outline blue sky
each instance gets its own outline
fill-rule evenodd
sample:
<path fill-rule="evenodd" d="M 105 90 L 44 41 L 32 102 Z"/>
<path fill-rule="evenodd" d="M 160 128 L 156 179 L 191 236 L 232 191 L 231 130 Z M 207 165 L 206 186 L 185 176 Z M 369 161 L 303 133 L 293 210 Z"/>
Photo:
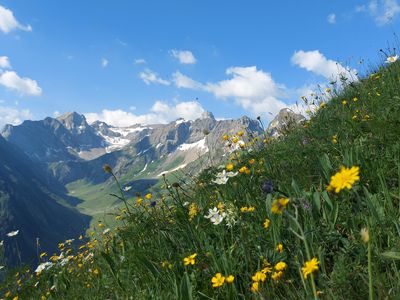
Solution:
<path fill-rule="evenodd" d="M 135 123 L 167 122 L 181 116 L 190 119 L 198 117 L 204 109 L 212 112 L 218 118 L 234 118 L 244 115 L 269 117 L 283 107 L 292 105 L 303 94 L 315 88 L 316 84 L 325 84 L 340 71 L 350 76 L 365 72 L 370 66 L 383 62 L 378 49 L 395 44 L 399 26 L 400 2 L 389 0 L 332 1 L 322 0 L 296 1 L 183 0 L 111 1 L 46 1 L 0 0 L 0 126 L 6 123 L 18 123 L 25 119 L 40 119 L 68 111 L 84 112 L 89 120 L 101 119 L 120 127 Z M 359 64 L 361 58 L 365 63 Z"/>

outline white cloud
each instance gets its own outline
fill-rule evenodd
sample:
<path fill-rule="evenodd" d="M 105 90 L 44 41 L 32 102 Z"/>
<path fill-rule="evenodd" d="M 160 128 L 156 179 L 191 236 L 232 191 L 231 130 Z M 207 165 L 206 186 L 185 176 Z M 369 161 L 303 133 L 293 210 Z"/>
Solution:
<path fill-rule="evenodd" d="M 18 91 L 19 92 L 24 95 L 38 96 L 42 94 L 42 90 L 39 86 L 35 80 L 25 77 L 20 77 L 16 72 L 12 71 L 6 71 L 2 73 L 0 73 L 0 84 L 12 90 Z"/>
<path fill-rule="evenodd" d="M 372 0 L 366 5 L 357 6 L 355 10 L 358 12 L 367 13 L 373 18 L 377 25 L 382 26 L 387 24 L 391 22 L 400 12 L 400 6 L 397 0 Z"/>
<path fill-rule="evenodd" d="M 301 50 L 294 53 L 291 59 L 292 63 L 298 66 L 316 74 L 324 77 L 329 80 L 335 80 L 339 79 L 339 76 L 344 76 L 350 81 L 354 81 L 358 80 L 357 74 L 357 70 L 346 67 L 335 61 L 327 59 L 326 57 L 317 50 L 311 51 L 305 51 Z"/>
<path fill-rule="evenodd" d="M 146 60 L 142 58 L 139 58 L 134 60 L 134 64 L 146 64 Z"/>
<path fill-rule="evenodd" d="M 0 30 L 7 34 L 8 33 L 14 30 L 18 29 L 26 31 L 32 31 L 32 27 L 29 25 L 23 25 L 18 22 L 14 16 L 12 11 L 0 5 Z"/>
<path fill-rule="evenodd" d="M 57 118 L 58 117 L 62 114 L 57 110 L 53 112 L 53 117 Z"/>
<path fill-rule="evenodd" d="M 1 68 L 6 69 L 10 69 L 11 67 L 11 63 L 10 65 L 9 58 L 6 56 L 0 56 L 0 70 Z"/>
<path fill-rule="evenodd" d="M 109 62 L 106 58 L 102 58 L 101 61 L 101 66 L 104 68 L 108 66 Z"/>
<path fill-rule="evenodd" d="M 328 23 L 333 24 L 337 23 L 336 22 L 336 16 L 333 12 L 331 15 L 330 13 L 327 17 L 327 19 Z"/>
<path fill-rule="evenodd" d="M 159 77 L 157 73 L 149 69 L 145 69 L 144 71 L 139 73 L 139 77 L 148 85 L 152 83 L 156 83 L 164 85 L 170 85 L 170 82 Z"/>
<path fill-rule="evenodd" d="M 178 72 L 173 74 L 173 80 L 177 87 L 202 90 L 213 94 L 218 99 L 233 99 L 236 104 L 251 112 L 253 116 L 270 113 L 275 114 L 281 109 L 288 106 L 282 100 L 288 97 L 288 90 L 284 85 L 276 83 L 272 78 L 271 74 L 265 72 L 257 69 L 254 65 L 250 67 L 231 67 L 226 70 L 226 74 L 232 77 L 232 78 L 213 83 L 209 83 L 203 84 L 192 79 Z"/>
<path fill-rule="evenodd" d="M 27 109 L 19 110 L 10 107 L 0 106 L 0 128 L 7 124 L 17 125 L 21 123 L 25 120 L 28 119 L 32 119 L 33 117 L 32 113 Z"/>
<path fill-rule="evenodd" d="M 196 59 L 191 51 L 185 50 L 171 50 L 171 55 L 177 59 L 178 59 L 181 64 L 195 64 L 197 60 Z"/>
<path fill-rule="evenodd" d="M 194 80 L 183 74 L 178 71 L 173 74 L 173 81 L 178 88 L 198 89 L 202 89 L 203 87 L 203 85 L 201 83 Z"/>
<path fill-rule="evenodd" d="M 119 110 L 109 110 L 105 109 L 100 113 L 86 113 L 84 114 L 89 123 L 99 120 L 114 126 L 124 127 L 136 124 L 157 124 L 166 123 L 181 118 L 188 120 L 193 120 L 200 117 L 204 110 L 198 102 L 194 101 L 182 102 L 172 105 L 162 101 L 156 101 L 151 108 L 149 113 L 141 115 L 137 115 L 129 112 L 118 109 Z"/>

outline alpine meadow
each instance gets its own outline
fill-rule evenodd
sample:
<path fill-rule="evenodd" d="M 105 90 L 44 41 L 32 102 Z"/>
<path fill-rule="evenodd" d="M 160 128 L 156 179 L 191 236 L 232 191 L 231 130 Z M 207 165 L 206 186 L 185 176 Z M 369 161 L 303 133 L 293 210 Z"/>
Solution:
<path fill-rule="evenodd" d="M 67 4 L 63 4 L 65 16 L 59 11 L 60 20 L 33 7 L 0 0 L 0 41 L 16 63 L 0 53 L 0 90 L 0 138 L 0 300 L 51 299 L 177 299 L 181 300 L 202 299 L 400 299 L 400 73 L 399 40 L 395 32 L 400 6 L 396 0 L 361 1 L 357 7 L 327 5 L 321 12 L 324 25 L 313 25 L 308 19 L 298 23 L 304 36 L 283 37 L 271 33 L 287 34 L 283 18 L 294 31 L 296 24 L 288 20 L 311 8 L 310 4 L 290 2 L 287 14 L 277 5 L 224 0 L 219 4 L 172 1 L 174 9 L 161 1 L 151 0 L 152 5 L 160 5 L 156 14 L 151 5 L 116 2 L 117 10 L 104 1 L 81 4 L 75 26 L 71 21 L 76 12 Z M 43 69 L 25 68 L 16 59 L 24 60 L 28 43 L 32 43 L 32 61 L 48 35 L 61 44 L 47 53 L 49 61 Z M 350 63 L 329 60 L 318 50 L 295 50 L 303 37 L 316 37 L 315 45 L 325 42 L 338 51 L 349 51 Z M 58 47 L 63 49 L 65 73 L 59 77 L 49 67 Z M 386 46 L 370 42 L 388 27 L 392 25 Z M 24 111 L 18 100 L 10 102 L 12 93 L 23 102 L 26 97 L 40 97 Z M 362 59 L 354 56 L 355 49 L 368 47 L 376 56 Z M 43 26 L 45 18 L 52 19 L 65 36 L 53 35 L 53 29 Z M 125 69 L 137 68 L 136 83 L 124 82 Z M 260 41 L 267 37 L 274 41 L 270 57 L 255 50 L 258 46 L 269 51 L 270 44 Z M 332 46 L 342 35 L 354 40 L 354 45 Z M 290 45 L 290 65 L 277 58 Z M 224 66 L 226 79 L 217 80 L 213 70 Z M 350 28 L 358 17 L 370 27 Z M 37 77 L 39 81 L 17 75 L 15 68 Z M 194 19 L 208 8 L 209 21 Z M 88 71 L 92 56 L 96 56 L 97 70 Z M 303 79 L 295 66 L 314 74 Z M 251 26 L 259 26 L 263 38 L 257 39 Z M 243 24 L 229 23 L 234 16 L 243 16 Z M 38 8 L 45 2 L 52 13 L 57 11 L 49 1 L 40 0 Z M 137 102 L 122 102 L 127 96 L 142 99 Z M 275 64 L 274 77 L 264 69 Z M 65 29 L 66 23 L 77 36 L 71 37 Z M 168 100 L 157 100 L 149 107 L 149 96 Z M 229 60 L 247 56 L 236 65 Z M 49 114 L 56 108 L 70 112 Z M 129 67 L 123 59 L 132 54 Z M 64 95 L 51 94 L 60 87 Z M 106 37 L 113 42 L 99 46 Z M 267 65 L 254 66 L 264 58 Z M 160 19 L 149 25 L 150 16 Z M 107 19 L 109 9 L 117 14 Z M 23 49 L 12 43 L 26 43 Z M 65 100 L 74 95 L 78 100 Z M 241 43 L 255 42 L 247 47 Z"/>

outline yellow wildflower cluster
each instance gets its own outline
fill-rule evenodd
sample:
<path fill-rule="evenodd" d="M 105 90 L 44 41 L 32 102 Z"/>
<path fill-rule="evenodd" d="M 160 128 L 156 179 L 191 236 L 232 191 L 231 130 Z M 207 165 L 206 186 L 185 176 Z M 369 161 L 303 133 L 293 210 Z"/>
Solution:
<path fill-rule="evenodd" d="M 233 283 L 235 278 L 233 275 L 229 275 L 226 277 L 224 276 L 220 273 L 216 273 L 214 277 L 212 277 L 211 281 L 212 285 L 214 288 L 218 288 L 224 285 L 224 283 L 228 283 L 229 284 Z"/>
<path fill-rule="evenodd" d="M 249 169 L 245 166 L 244 166 L 239 169 L 239 173 L 242 173 L 243 175 L 243 173 L 247 175 L 249 175 L 251 173 Z"/>

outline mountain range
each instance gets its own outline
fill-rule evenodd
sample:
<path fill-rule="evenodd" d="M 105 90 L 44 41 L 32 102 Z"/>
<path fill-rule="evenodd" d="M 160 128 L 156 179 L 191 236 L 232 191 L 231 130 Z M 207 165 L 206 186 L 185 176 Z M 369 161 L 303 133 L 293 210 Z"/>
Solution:
<path fill-rule="evenodd" d="M 216 120 L 210 111 L 203 113 L 201 117 L 195 120 L 180 119 L 166 124 L 137 124 L 127 127 L 115 127 L 100 121 L 88 125 L 85 116 L 72 111 L 55 118 L 50 117 L 37 121 L 25 121 L 19 125 L 6 125 L 0 132 L 0 241 L 10 230 L 20 230 L 19 237 L 5 239 L 6 259 L 12 263 L 34 260 L 37 253 L 36 237 L 40 241 L 42 250 L 52 251 L 57 243 L 82 233 L 89 223 L 104 219 L 105 215 L 120 206 L 119 202 L 109 196 L 116 188 L 109 175 L 101 169 L 106 163 L 111 167 L 123 186 L 131 190 L 127 196 L 132 197 L 134 193 L 144 193 L 150 189 L 156 191 L 164 175 L 169 176 L 182 176 L 197 173 L 204 168 L 217 164 L 225 159 L 224 142 L 221 137 L 226 134 L 233 135 L 242 130 L 253 137 L 265 132 L 259 121 L 244 116 L 238 119 L 226 120 Z M 299 116 L 287 110 L 282 110 L 270 125 L 268 132 L 277 137 L 288 115 L 299 121 Z M 14 241 L 20 244 L 15 248 Z"/>

